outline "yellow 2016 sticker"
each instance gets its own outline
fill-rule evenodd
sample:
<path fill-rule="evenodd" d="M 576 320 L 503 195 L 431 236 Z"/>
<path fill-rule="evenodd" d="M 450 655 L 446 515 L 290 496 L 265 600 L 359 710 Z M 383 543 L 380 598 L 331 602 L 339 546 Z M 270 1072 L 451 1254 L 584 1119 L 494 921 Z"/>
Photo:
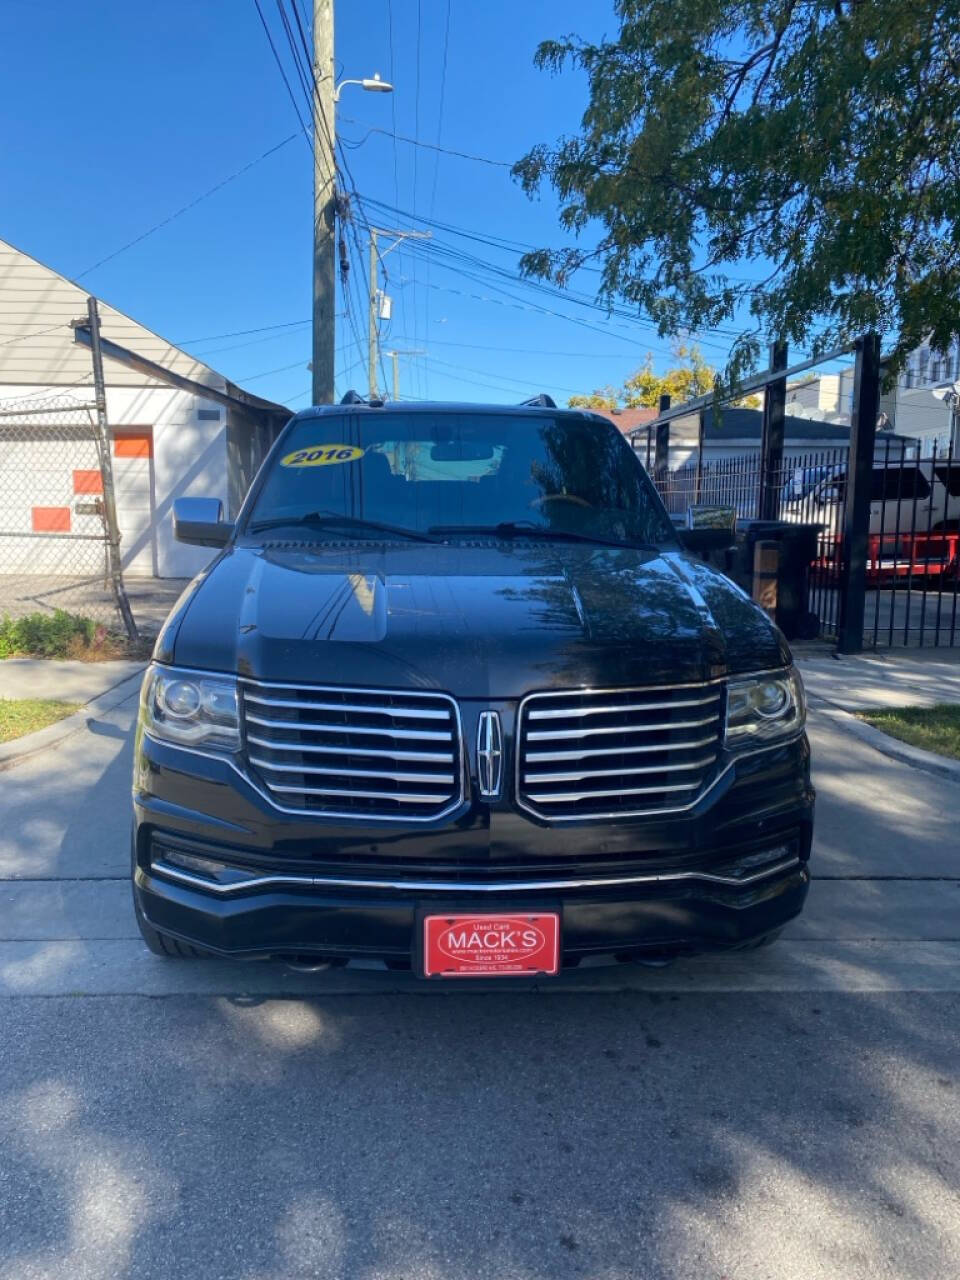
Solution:
<path fill-rule="evenodd" d="M 335 465 L 356 461 L 364 455 L 364 448 L 337 443 L 311 446 L 294 451 L 281 459 L 281 465 L 287 467 L 301 467 Z"/>

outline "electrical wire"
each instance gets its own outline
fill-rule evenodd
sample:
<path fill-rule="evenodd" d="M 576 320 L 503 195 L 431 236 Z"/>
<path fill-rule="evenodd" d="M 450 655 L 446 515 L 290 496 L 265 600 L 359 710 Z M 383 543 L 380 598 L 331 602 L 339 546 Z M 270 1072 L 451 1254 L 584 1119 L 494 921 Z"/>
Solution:
<path fill-rule="evenodd" d="M 60 323 L 38 331 L 29 333 L 23 333 L 0 342 L 0 348 L 8 346 L 32 338 L 43 336 L 69 326 L 69 322 L 62 322 Z"/>
<path fill-rule="evenodd" d="M 299 134 L 293 133 L 208 189 L 189 202 L 158 222 L 136 237 L 74 276 L 73 280 L 78 281 L 130 249 L 136 246 L 239 178 L 297 138 Z"/>
<path fill-rule="evenodd" d="M 445 369 L 460 370 L 477 375 L 481 377 L 494 378 L 503 383 L 513 384 L 528 390 L 532 382 L 530 378 L 517 379 L 504 374 L 492 373 L 486 370 L 477 369 L 457 363 L 442 360 L 433 356 L 426 356 L 427 362 Z M 548 379 L 551 389 L 567 393 L 571 395 L 582 394 L 583 388 L 565 387 Z"/>
<path fill-rule="evenodd" d="M 290 364 L 251 375 L 244 375 L 244 382 L 252 381 L 278 373 L 287 371 L 291 369 L 304 367 L 305 360 L 301 359 Z"/>
<path fill-rule="evenodd" d="M 395 142 L 400 142 L 444 155 L 484 164 L 492 167 L 509 169 L 513 168 L 513 162 L 499 160 L 413 138 L 379 126 L 369 125 L 352 117 L 340 116 L 340 120 L 345 123 L 361 125 L 366 130 L 362 138 L 345 140 L 345 144 L 352 150 L 360 149 L 372 134 L 386 136 Z"/>
<path fill-rule="evenodd" d="M 297 116 L 304 137 L 309 148 L 310 144 L 310 136 L 301 114 L 293 91 L 264 15 L 259 0 L 253 0 L 277 67 L 285 86 L 292 105 Z"/>

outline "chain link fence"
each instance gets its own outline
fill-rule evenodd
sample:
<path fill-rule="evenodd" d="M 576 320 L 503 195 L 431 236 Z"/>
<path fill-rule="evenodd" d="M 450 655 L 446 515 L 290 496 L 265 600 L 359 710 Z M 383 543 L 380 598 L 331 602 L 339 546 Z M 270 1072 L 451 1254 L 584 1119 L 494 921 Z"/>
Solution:
<path fill-rule="evenodd" d="M 69 394 L 43 398 L 0 401 L 0 618 L 15 619 L 37 613 L 52 615 L 59 609 L 89 619 L 110 631 L 125 631 L 120 607 L 125 598 L 119 569 L 111 571 L 110 532 L 104 494 L 111 491 L 109 440 L 100 438 L 94 407 Z"/>

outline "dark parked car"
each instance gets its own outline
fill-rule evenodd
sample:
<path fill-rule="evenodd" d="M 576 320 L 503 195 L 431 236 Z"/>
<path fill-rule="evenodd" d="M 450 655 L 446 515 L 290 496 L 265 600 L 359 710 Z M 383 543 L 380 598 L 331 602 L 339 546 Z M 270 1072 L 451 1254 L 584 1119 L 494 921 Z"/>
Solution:
<path fill-rule="evenodd" d="M 588 413 L 554 408 L 351 403 L 301 412 L 283 429 L 233 525 L 210 500 L 182 500 L 173 515 L 179 539 L 223 549 L 183 594 L 164 626 L 143 686 L 134 775 L 133 882 L 137 918 L 146 944 L 157 954 L 275 957 L 303 963 L 380 962 L 430 978 L 553 973 L 595 956 L 635 959 L 764 943 L 801 910 L 808 888 L 813 806 L 802 687 L 783 636 L 737 587 L 684 548 L 704 532 L 677 533 L 633 451 L 610 422 Z"/>

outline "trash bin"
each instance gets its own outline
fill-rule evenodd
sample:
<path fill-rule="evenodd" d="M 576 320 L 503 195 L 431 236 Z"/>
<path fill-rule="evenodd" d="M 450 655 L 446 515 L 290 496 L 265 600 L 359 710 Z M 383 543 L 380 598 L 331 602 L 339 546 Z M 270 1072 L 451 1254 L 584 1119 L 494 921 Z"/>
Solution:
<path fill-rule="evenodd" d="M 730 575 L 746 590 L 751 590 L 756 542 L 777 542 L 779 549 L 779 561 L 775 621 L 788 639 L 814 639 L 819 634 L 820 624 L 818 616 L 809 609 L 809 569 L 817 554 L 820 524 L 801 524 L 782 521 L 755 520 L 742 523 L 737 532 L 737 543 Z"/>

